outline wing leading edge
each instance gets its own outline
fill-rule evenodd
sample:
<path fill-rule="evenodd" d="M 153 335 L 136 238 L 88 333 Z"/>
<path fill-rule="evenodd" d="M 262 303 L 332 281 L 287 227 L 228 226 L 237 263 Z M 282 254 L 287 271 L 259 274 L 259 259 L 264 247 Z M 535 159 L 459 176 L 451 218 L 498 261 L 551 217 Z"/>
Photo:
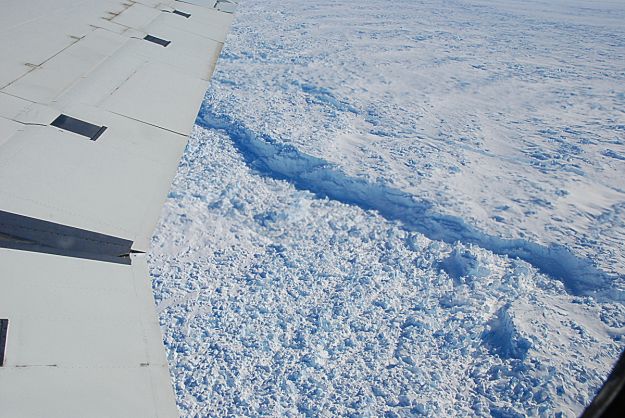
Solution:
<path fill-rule="evenodd" d="M 181 1 L 43 0 L 19 1 L 6 1 L 0 19 L 0 141 L 0 359 L 0 416 L 107 416 L 178 416 L 151 291 L 145 257 L 151 236 L 230 25 L 236 1 Z"/>

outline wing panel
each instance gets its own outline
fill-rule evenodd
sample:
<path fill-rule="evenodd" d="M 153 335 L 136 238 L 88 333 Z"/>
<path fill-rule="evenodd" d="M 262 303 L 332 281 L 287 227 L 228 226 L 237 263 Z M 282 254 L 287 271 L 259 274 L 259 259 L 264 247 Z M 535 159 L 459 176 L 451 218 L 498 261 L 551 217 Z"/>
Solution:
<path fill-rule="evenodd" d="M 167 367 L 108 368 L 96 370 L 89 368 L 28 367 L 24 368 L 10 368 L 0 371 L 0 416 L 8 418 L 21 417 L 74 418 L 90 417 L 95 418 L 179 417 L 172 397 L 165 393 L 158 392 L 154 393 L 155 382 L 169 382 L 169 373 Z"/>
<path fill-rule="evenodd" d="M 135 3 L 122 13 L 114 17 L 111 21 L 116 24 L 135 29 L 142 29 L 155 19 L 162 13 L 160 9 L 156 7 L 158 4 L 147 5 L 139 3 Z"/>
<path fill-rule="evenodd" d="M 52 58 L 58 55 L 92 31 L 94 27 L 122 12 L 127 8 L 122 1 L 73 1 L 51 2 L 43 0 L 24 2 L 12 1 L 8 4 L 3 4 L 3 15 L 5 9 L 11 9 L 13 20 L 2 26 L 0 41 L 0 54 L 3 58 L 0 62 L 0 87 L 4 88 L 26 74 L 32 72 Z M 30 3 L 25 8 L 22 3 Z"/>
<path fill-rule="evenodd" d="M 3 284 L 3 290 L 0 294 L 0 318 L 10 318 L 4 366 L 0 368 L 0 416 L 56 416 L 47 411 L 59 411 L 57 416 L 177 416 L 170 384 L 166 359 L 163 352 L 159 326 L 154 312 L 145 256 L 133 256 L 132 266 L 4 249 L 0 249 L 0 277 L 20 278 Z M 26 396 L 36 399 L 35 405 L 25 405 Z M 100 397 L 116 401 L 104 403 Z M 37 415 L 38 411 L 46 411 L 43 415 Z"/>
<path fill-rule="evenodd" d="M 96 29 L 88 35 L 72 44 L 61 54 L 51 58 L 44 64 L 26 74 L 5 88 L 3 92 L 38 103 L 49 103 L 74 83 L 93 69 L 111 55 L 127 41 L 126 37 L 100 29 Z"/>
<path fill-rule="evenodd" d="M 6 142 L 13 136 L 21 129 L 22 129 L 23 125 L 11 120 L 0 117 L 0 150 L 2 145 Z"/>
<path fill-rule="evenodd" d="M 223 43 L 225 40 L 228 30 L 233 18 L 233 15 L 221 13 L 213 8 L 207 8 L 180 2 L 174 3 L 175 9 L 191 15 L 188 19 L 182 16 L 171 13 L 163 13 L 154 20 L 153 24 L 158 25 L 163 24 L 181 30 L 185 31 Z"/>
<path fill-rule="evenodd" d="M 196 117 L 198 108 L 185 112 L 176 111 L 176 109 L 183 109 L 191 103 L 195 104 L 200 102 L 208 86 L 207 82 L 201 79 L 182 75 L 176 69 L 160 64 L 146 64 L 141 70 L 132 75 L 123 85 L 102 103 L 102 107 L 116 114 L 123 115 L 136 120 L 187 136 Z M 134 99 L 140 94 L 145 100 L 139 107 Z M 172 90 L 169 86 L 175 79 L 176 91 Z"/>

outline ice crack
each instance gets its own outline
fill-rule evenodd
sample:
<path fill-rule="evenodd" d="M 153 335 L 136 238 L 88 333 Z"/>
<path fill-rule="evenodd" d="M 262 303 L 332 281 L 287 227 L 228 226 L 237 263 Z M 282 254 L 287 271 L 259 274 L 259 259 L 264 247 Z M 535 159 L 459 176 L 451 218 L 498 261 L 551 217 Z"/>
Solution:
<path fill-rule="evenodd" d="M 336 166 L 324 160 L 301 152 L 293 146 L 278 141 L 268 135 L 254 132 L 242 124 L 226 115 L 217 114 L 210 106 L 204 105 L 196 122 L 207 128 L 225 131 L 247 163 L 261 174 L 274 178 L 288 181 L 301 190 L 307 190 L 322 198 L 329 198 L 367 210 L 375 210 L 386 219 L 401 222 L 406 229 L 419 232 L 431 239 L 443 241 L 451 244 L 458 242 L 477 245 L 500 255 L 521 259 L 529 263 L 545 274 L 562 282 L 570 294 L 579 296 L 586 295 L 620 301 L 625 300 L 625 295 L 611 288 L 610 284 L 615 278 L 597 268 L 590 259 L 578 257 L 562 245 L 542 245 L 521 239 L 504 239 L 484 233 L 458 217 L 433 212 L 431 203 L 381 183 L 371 183 L 363 179 L 348 176 Z"/>

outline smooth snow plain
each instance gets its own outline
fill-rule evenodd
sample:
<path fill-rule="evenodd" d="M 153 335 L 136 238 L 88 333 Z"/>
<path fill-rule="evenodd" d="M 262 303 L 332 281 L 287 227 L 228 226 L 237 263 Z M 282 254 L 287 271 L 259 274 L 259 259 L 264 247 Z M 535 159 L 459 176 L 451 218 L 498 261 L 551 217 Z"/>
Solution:
<path fill-rule="evenodd" d="M 150 271 L 179 407 L 182 416 L 343 416 L 360 417 L 453 416 L 576 416 L 592 398 L 625 344 L 625 50 L 625 4 L 619 1 L 511 0 L 353 1 L 243 0 L 151 244 Z"/>

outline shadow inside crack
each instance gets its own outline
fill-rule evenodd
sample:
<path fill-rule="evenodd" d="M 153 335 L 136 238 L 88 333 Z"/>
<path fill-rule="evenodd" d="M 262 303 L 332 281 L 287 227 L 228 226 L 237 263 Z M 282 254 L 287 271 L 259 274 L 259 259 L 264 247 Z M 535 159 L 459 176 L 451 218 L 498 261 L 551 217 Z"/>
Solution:
<path fill-rule="evenodd" d="M 526 261 L 543 273 L 562 282 L 569 293 L 578 296 L 591 296 L 621 301 L 625 300 L 623 293 L 612 289 L 611 283 L 615 278 L 598 269 L 590 259 L 578 257 L 562 245 L 545 246 L 521 239 L 506 239 L 486 234 L 465 222 L 462 218 L 433 212 L 431 203 L 385 185 L 346 175 L 336 166 L 322 159 L 305 154 L 293 146 L 276 140 L 268 135 L 254 132 L 226 115 L 218 114 L 209 106 L 203 104 L 196 123 L 206 128 L 224 131 L 230 138 L 249 166 L 266 176 L 291 182 L 297 189 L 309 191 L 320 197 L 325 197 L 368 210 L 374 210 L 388 220 L 400 221 L 405 229 L 421 233 L 430 239 L 443 241 L 451 244 L 458 242 L 477 245 L 494 253 Z"/>

